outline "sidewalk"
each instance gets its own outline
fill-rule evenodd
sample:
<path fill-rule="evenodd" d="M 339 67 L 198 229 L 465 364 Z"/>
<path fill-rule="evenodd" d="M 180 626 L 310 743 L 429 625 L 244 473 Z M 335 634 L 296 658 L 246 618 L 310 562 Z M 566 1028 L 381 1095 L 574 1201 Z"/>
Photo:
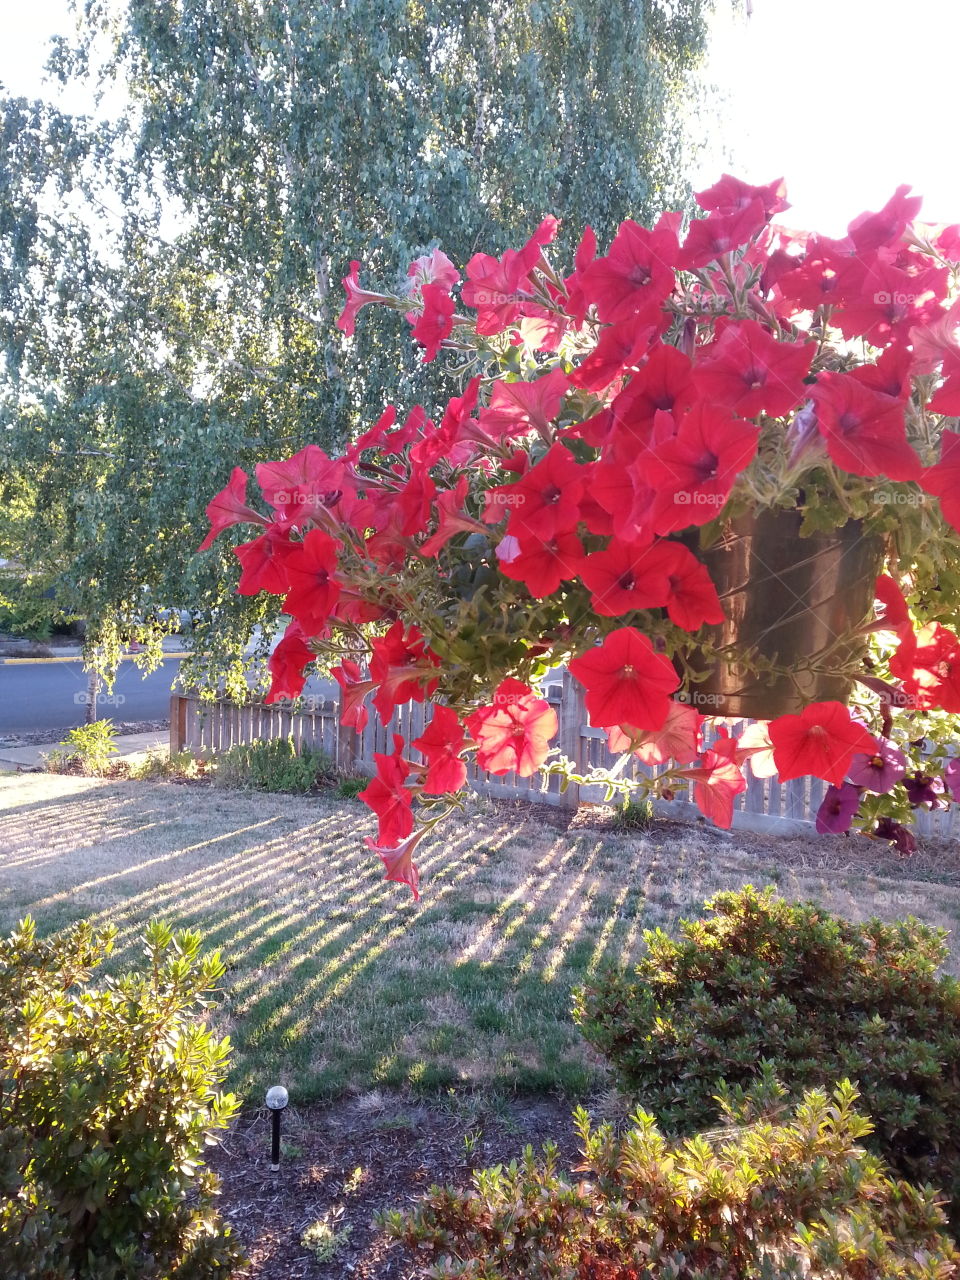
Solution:
<path fill-rule="evenodd" d="M 59 747 L 59 740 L 47 743 L 20 747 L 0 747 L 0 771 L 28 771 L 43 767 L 41 756 Z M 114 739 L 119 754 L 111 755 L 110 760 L 128 760 L 159 749 L 166 750 L 169 744 L 169 730 L 156 730 L 150 732 L 121 736 Z"/>

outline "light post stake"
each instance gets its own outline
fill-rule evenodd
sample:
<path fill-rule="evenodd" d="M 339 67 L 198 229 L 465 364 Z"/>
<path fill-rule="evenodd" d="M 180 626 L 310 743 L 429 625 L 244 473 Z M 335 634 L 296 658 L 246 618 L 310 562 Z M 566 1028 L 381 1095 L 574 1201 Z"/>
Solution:
<path fill-rule="evenodd" d="M 280 1159 L 281 1116 L 289 1101 L 288 1091 L 282 1086 L 277 1085 L 270 1088 L 267 1092 L 265 1100 L 267 1108 L 271 1111 L 272 1124 L 271 1145 L 271 1172 L 279 1172 Z"/>

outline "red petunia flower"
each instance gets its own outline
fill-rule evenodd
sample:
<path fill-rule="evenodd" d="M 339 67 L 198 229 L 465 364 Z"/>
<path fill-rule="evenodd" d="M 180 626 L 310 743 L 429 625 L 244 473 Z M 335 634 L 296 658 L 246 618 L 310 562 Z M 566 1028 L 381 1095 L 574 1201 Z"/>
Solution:
<path fill-rule="evenodd" d="M 385 867 L 385 880 L 405 884 L 411 888 L 415 902 L 419 900 L 419 870 L 412 856 L 414 850 L 426 833 L 427 828 L 422 828 L 394 845 L 384 845 L 369 837 L 365 837 L 365 845 L 379 856 Z"/>
<path fill-rule="evenodd" d="M 238 523 L 254 523 L 262 525 L 268 525 L 266 517 L 249 507 L 246 502 L 247 474 L 238 466 L 232 470 L 228 485 L 216 495 L 206 507 L 206 515 L 212 527 L 197 550 L 204 551 L 210 547 L 221 531 Z"/>
<path fill-rule="evenodd" d="M 491 389 L 489 406 L 480 411 L 478 420 L 481 430 L 498 441 L 536 431 L 544 436 L 549 426 L 558 415 L 563 398 L 569 386 L 569 380 L 561 369 L 556 368 L 547 374 L 532 381 L 495 381 Z"/>
<path fill-rule="evenodd" d="M 881 347 L 897 340 L 907 341 L 912 328 L 935 318 L 941 311 L 939 300 L 944 296 L 948 275 L 947 269 L 929 268 L 912 274 L 889 263 L 878 261 L 868 265 L 859 280 L 851 270 L 850 279 L 855 281 L 855 288 L 841 288 L 838 306 L 831 319 L 847 340 L 861 337 L 874 346 Z"/>
<path fill-rule="evenodd" d="M 690 224 L 687 236 L 680 253 L 678 264 L 681 269 L 691 271 L 707 266 L 725 254 L 747 243 L 769 220 L 762 199 L 756 198 L 734 212 L 727 214 L 715 213 L 706 218 L 693 220 Z"/>
<path fill-rule="evenodd" d="M 705 752 L 699 765 L 695 768 L 681 771 L 679 775 L 693 781 L 693 800 L 703 815 L 722 828 L 729 829 L 732 824 L 734 797 L 746 790 L 747 783 L 740 769 L 728 754 L 711 749 Z"/>
<path fill-rule="evenodd" d="M 288 459 L 257 464 L 256 476 L 265 500 L 274 507 L 276 520 L 297 527 L 315 518 L 318 512 L 335 508 L 343 500 L 346 490 L 351 498 L 355 496 L 346 479 L 346 468 L 342 459 L 332 459 L 316 445 L 309 445 Z"/>
<path fill-rule="evenodd" d="M 329 534 L 313 528 L 285 560 L 285 568 L 289 584 L 289 592 L 284 601 L 284 612 L 299 620 L 308 634 L 317 634 L 334 612 L 341 592 L 341 585 L 335 576 L 338 565 L 338 544 Z"/>
<path fill-rule="evenodd" d="M 466 781 L 466 763 L 459 757 L 466 737 L 456 713 L 450 708 L 437 704 L 430 724 L 423 734 L 410 744 L 427 758 L 428 767 L 423 787 L 424 794 L 439 795 L 459 791 Z"/>
<path fill-rule="evenodd" d="M 808 396 L 808 388 L 805 383 L 816 348 L 814 343 L 778 342 L 759 324 L 750 319 L 726 324 L 717 340 L 702 352 L 693 376 L 695 387 L 705 398 L 744 418 L 751 418 L 763 411 L 774 417 L 783 417 Z"/>
<path fill-rule="evenodd" d="M 908 224 L 914 219 L 922 204 L 922 197 L 909 197 L 910 185 L 900 185 L 883 209 L 876 213 L 861 213 L 848 225 L 848 236 L 859 254 L 885 246 L 896 244 L 901 238 Z"/>
<path fill-rule="evenodd" d="M 358 732 L 362 732 L 368 723 L 369 713 L 364 703 L 367 695 L 376 685 L 373 680 L 363 678 L 359 665 L 351 659 L 343 659 L 340 665 L 332 670 L 332 675 L 340 687 L 340 719 L 343 726 L 352 727 Z"/>
<path fill-rule="evenodd" d="M 915 705 L 924 710 L 938 709 L 951 713 L 960 713 L 960 639 L 951 631 L 937 622 L 931 622 L 904 640 L 889 661 L 890 673 L 902 681 L 904 691 L 912 696 Z"/>
<path fill-rule="evenodd" d="M 552 242 L 560 225 L 555 217 L 547 217 L 522 249 L 506 251 L 499 259 L 483 253 L 473 254 L 465 269 L 468 278 L 461 291 L 464 304 L 477 309 L 476 332 L 483 336 L 498 334 L 508 327 L 521 315 L 524 303 L 533 298 L 530 274 L 540 262 L 543 246 Z"/>
<path fill-rule="evenodd" d="M 611 542 L 605 549 L 592 553 L 585 558 L 581 567 L 581 578 L 591 593 L 594 612 L 607 617 L 618 617 L 636 610 L 659 607 L 666 604 L 670 593 L 668 558 L 663 555 L 662 544 Z"/>
<path fill-rule="evenodd" d="M 268 666 L 271 676 L 271 686 L 264 702 L 271 703 L 299 697 L 306 683 L 305 668 L 318 656 L 310 647 L 299 623 L 293 620 L 286 628 L 283 636 L 269 657 Z"/>
<path fill-rule="evenodd" d="M 481 379 L 475 376 L 467 385 L 461 397 L 453 397 L 448 403 L 439 428 L 433 430 L 432 423 L 428 423 L 420 439 L 410 449 L 410 461 L 423 468 L 429 469 L 442 460 L 454 467 L 461 466 L 471 458 L 475 450 L 471 440 L 485 439 L 479 431 L 477 423 L 471 416 L 477 401 Z"/>
<path fill-rule="evenodd" d="M 391 301 L 386 295 L 363 290 L 359 283 L 360 263 L 355 260 L 350 262 L 350 272 L 341 280 L 347 295 L 346 303 L 336 322 L 336 326 L 347 336 L 353 336 L 355 331 L 356 317 L 360 309 L 366 304 Z"/>
<path fill-rule="evenodd" d="M 643 764 L 650 766 L 667 763 L 671 759 L 680 765 L 691 763 L 699 756 L 699 732 L 703 717 L 690 704 L 674 700 L 670 702 L 666 720 L 660 730 L 643 732 L 628 725 L 607 727 L 608 749 L 616 755 L 632 751 Z"/>
<path fill-rule="evenodd" d="M 639 365 L 652 342 L 659 337 L 663 327 L 662 322 L 640 314 L 601 330 L 598 343 L 570 377 L 571 384 L 589 391 L 602 392 L 616 379 Z M 669 316 L 664 312 L 663 320 L 669 320 Z"/>
<path fill-rule="evenodd" d="M 641 731 L 658 730 L 665 724 L 670 708 L 670 696 L 679 686 L 679 677 L 667 658 L 655 652 L 649 638 L 632 627 L 622 627 L 608 634 L 601 645 L 572 660 L 568 668 L 586 689 L 585 700 L 591 723 L 598 728 L 627 724 Z"/>
<path fill-rule="evenodd" d="M 394 752 L 390 755 L 374 753 L 377 775 L 357 797 L 377 814 L 379 822 L 378 845 L 394 847 L 412 832 L 414 825 L 412 809 L 412 793 L 404 784 L 411 770 L 402 757 L 403 741 L 402 735 L 394 734 Z"/>
<path fill-rule="evenodd" d="M 855 754 L 873 752 L 876 741 L 863 725 L 853 719 L 847 707 L 838 702 L 829 701 L 810 704 L 798 715 L 783 715 L 770 722 L 768 730 L 778 774 L 782 782 L 809 775 L 818 777 L 838 787 L 842 784 Z"/>
<path fill-rule="evenodd" d="M 567 315 L 574 319 L 578 325 L 582 325 L 590 304 L 584 295 L 582 285 L 584 272 L 596 258 L 597 244 L 596 234 L 590 225 L 586 225 L 574 255 L 574 270 L 565 280 L 567 299 L 564 309 Z"/>
<path fill-rule="evenodd" d="M 423 557 L 434 557 L 447 542 L 459 532 L 486 532 L 482 524 L 466 515 L 464 508 L 469 484 L 468 477 L 464 475 L 458 479 L 453 489 L 444 490 L 437 495 L 438 526 L 436 532 L 418 548 Z"/>
<path fill-rule="evenodd" d="M 558 443 L 553 445 L 539 462 L 514 484 L 496 487 L 486 491 L 486 506 L 483 518 L 486 523 L 497 523 L 509 512 L 507 532 L 518 538 L 552 540 L 558 533 L 573 530 L 579 519 L 579 504 L 590 469 L 578 463 L 564 446 Z"/>
<path fill-rule="evenodd" d="M 410 288 L 414 291 L 421 290 L 427 284 L 441 285 L 447 291 L 452 290 L 460 281 L 460 275 L 456 267 L 443 251 L 437 248 L 427 254 L 419 257 L 410 263 L 407 273 Z"/>
<path fill-rule="evenodd" d="M 477 763 L 480 768 L 497 775 L 515 771 L 520 777 L 530 777 L 538 771 L 549 751 L 549 740 L 557 734 L 558 722 L 555 710 L 521 681 L 508 677 L 497 688 L 492 705 L 480 708 L 466 717 L 466 726 L 477 747 Z"/>
<path fill-rule="evenodd" d="M 240 561 L 242 570 L 237 589 L 238 594 L 255 595 L 262 591 L 283 596 L 290 588 L 285 566 L 287 560 L 299 545 L 290 542 L 287 532 L 275 526 L 269 526 L 267 532 L 251 542 L 239 545 L 232 549 Z"/>
<path fill-rule="evenodd" d="M 598 258 L 582 271 L 580 281 L 584 296 L 595 305 L 600 321 L 616 324 L 639 314 L 648 320 L 659 319 L 662 302 L 674 287 L 678 248 L 676 215 L 663 214 L 651 231 L 628 219 L 622 222 L 606 256 Z"/>
<path fill-rule="evenodd" d="M 818 428 L 826 443 L 828 454 L 836 465 L 853 474 L 870 477 L 884 476 L 895 481 L 919 480 L 921 476 L 921 463 L 906 439 L 903 402 L 873 390 L 847 374 L 835 372 L 820 373 L 811 393 L 816 407 Z"/>
<path fill-rule="evenodd" d="M 440 283 L 425 283 L 422 288 L 423 309 L 419 312 L 408 313 L 407 318 L 412 325 L 412 338 L 424 347 L 424 364 L 435 359 L 443 342 L 449 337 L 453 330 L 454 300 Z"/>
<path fill-rule="evenodd" d="M 747 725 L 737 740 L 735 759 L 740 766 L 749 759 L 751 771 L 754 777 L 761 779 L 775 777 L 778 770 L 774 761 L 772 744 L 769 737 L 769 725 L 761 721 Z"/>
<path fill-rule="evenodd" d="M 892 578 L 886 575 L 881 575 L 876 578 L 875 589 L 875 602 L 881 606 L 877 628 L 896 632 L 902 640 L 912 633 L 912 625 L 904 595 L 898 583 Z"/>
<path fill-rule="evenodd" d="M 725 215 L 731 215 L 751 207 L 755 201 L 759 200 L 767 217 L 790 208 L 790 204 L 786 201 L 786 187 L 782 178 L 762 186 L 754 186 L 725 173 L 713 186 L 695 195 L 695 200 L 701 209 Z"/>
<path fill-rule="evenodd" d="M 370 662 L 371 677 L 378 687 L 373 701 L 382 722 L 387 724 L 395 707 L 409 701 L 422 702 L 436 691 L 439 679 L 434 673 L 441 660 L 429 647 L 417 627 L 411 626 L 405 630 L 402 620 L 397 619 L 384 636 L 371 640 L 372 655 Z"/>
<path fill-rule="evenodd" d="M 688 631 L 697 631 L 703 624 L 714 625 L 724 622 L 725 615 L 715 587 L 706 567 L 688 548 L 679 543 L 667 542 L 658 544 L 667 559 L 669 593 L 666 602 L 667 613 L 672 622 Z"/>
<path fill-rule="evenodd" d="M 662 442 L 651 449 L 645 466 L 648 483 L 658 491 L 651 519 L 654 530 L 663 535 L 707 523 L 719 514 L 740 472 L 750 463 L 756 452 L 760 429 L 745 421 L 729 417 L 722 409 L 700 402 L 680 419 L 675 437 Z"/>
<path fill-rule="evenodd" d="M 516 554 L 509 559 L 499 558 L 499 571 L 510 580 L 523 582 L 534 597 L 543 598 L 557 591 L 562 581 L 568 581 L 577 577 L 583 562 L 583 546 L 575 533 L 558 533 L 554 538 L 547 540 L 521 538 L 517 540 Z"/>
<path fill-rule="evenodd" d="M 954 529 L 960 532 L 960 432 L 952 431 L 943 431 L 941 438 L 941 449 L 940 462 L 923 470 L 921 478 L 922 487 L 928 492 L 938 497 L 944 518 L 951 524 Z"/>

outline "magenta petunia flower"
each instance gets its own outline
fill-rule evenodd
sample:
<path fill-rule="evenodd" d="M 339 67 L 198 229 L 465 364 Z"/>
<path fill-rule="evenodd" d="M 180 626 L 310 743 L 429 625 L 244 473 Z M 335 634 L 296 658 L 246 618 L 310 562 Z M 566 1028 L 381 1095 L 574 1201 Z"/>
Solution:
<path fill-rule="evenodd" d="M 846 781 L 839 787 L 832 785 L 828 786 L 826 793 L 817 813 L 816 822 L 816 832 L 823 834 L 842 834 L 848 832 L 860 803 L 860 788 Z"/>
<path fill-rule="evenodd" d="M 888 817 L 880 817 L 874 832 L 876 838 L 888 840 L 895 845 L 901 857 L 905 857 L 914 853 L 917 848 L 916 839 L 910 831 L 901 824 Z"/>
<path fill-rule="evenodd" d="M 916 807 L 925 804 L 930 804 L 931 808 L 947 807 L 941 799 L 944 788 L 944 784 L 941 778 L 916 771 L 904 780 L 904 784 L 911 806 Z"/>
<path fill-rule="evenodd" d="M 903 753 L 886 739 L 877 739 L 877 750 L 873 753 L 859 753 L 854 756 L 848 771 L 848 779 L 858 786 L 877 794 L 887 793 L 905 776 L 907 769 L 907 760 Z"/>
<path fill-rule="evenodd" d="M 956 800 L 960 800 L 960 758 L 954 758 L 949 761 L 944 770 L 943 775 L 943 782 L 947 791 Z"/>

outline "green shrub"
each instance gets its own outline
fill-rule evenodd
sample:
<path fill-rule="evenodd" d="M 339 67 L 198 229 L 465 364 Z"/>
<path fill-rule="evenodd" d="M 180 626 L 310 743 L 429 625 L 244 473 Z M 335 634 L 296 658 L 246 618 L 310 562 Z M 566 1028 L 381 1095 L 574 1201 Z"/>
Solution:
<path fill-rule="evenodd" d="M 29 917 L 0 946 L 0 1273 L 4 1280 L 203 1280 L 226 1277 L 243 1258 L 213 1206 L 218 1182 L 203 1166 L 203 1150 L 237 1110 L 234 1097 L 216 1092 L 226 1073 L 229 1041 L 214 1039 L 200 1021 L 209 994 L 224 971 L 218 953 L 200 955 L 200 936 L 153 923 L 147 928 L 145 970 L 91 985 L 91 973 L 111 951 L 114 931 L 81 924 L 49 942 L 39 941 Z"/>
<path fill-rule="evenodd" d="M 46 768 L 52 772 L 61 772 L 73 769 L 96 775 L 104 774 L 110 762 L 110 756 L 119 753 L 115 743 L 117 730 L 110 720 L 99 720 L 71 729 L 57 748 L 46 756 Z"/>
<path fill-rule="evenodd" d="M 624 830 L 648 830 L 653 820 L 653 805 L 651 799 L 633 800 L 627 798 L 615 811 L 614 823 L 617 828 Z"/>
<path fill-rule="evenodd" d="M 305 793 L 315 789 L 321 776 L 332 771 L 332 762 L 324 751 L 308 749 L 298 752 L 292 737 L 282 739 L 260 740 L 231 747 L 217 759 L 215 777 L 221 785 L 250 788 L 267 791 Z"/>
<path fill-rule="evenodd" d="M 890 925 L 875 919 L 860 926 L 836 917 L 811 903 L 795 905 L 748 885 L 741 891 L 720 893 L 705 904 L 711 913 L 705 920 L 680 922 L 678 939 L 658 930 L 645 934 L 646 952 L 632 974 L 610 971 L 576 994 L 575 1016 L 588 1040 L 611 1061 L 623 1091 L 653 1111 L 669 1133 L 691 1134 L 715 1120 L 721 1081 L 735 1087 L 750 1084 L 765 1059 L 795 1097 L 811 1086 L 829 1087 L 840 1077 L 856 1081 L 876 1128 L 871 1144 L 903 1177 L 940 1186 L 960 1207 L 960 984 L 936 973 L 946 954 L 942 933 L 912 919 Z"/>
<path fill-rule="evenodd" d="M 472 1192 L 432 1187 L 424 1204 L 410 1214 L 392 1213 L 381 1219 L 388 1232 L 431 1260 L 430 1277 L 478 1280 L 726 1280 L 823 1280 L 945 1277 L 952 1274 L 960 1256 L 946 1232 L 934 1192 L 890 1179 L 879 1159 L 866 1155 L 857 1144 L 871 1125 L 854 1111 L 855 1087 L 844 1081 L 831 1098 L 821 1091 L 810 1091 L 783 1122 L 765 1118 L 746 1122 L 749 1108 L 727 1111 L 728 1129 L 677 1143 L 667 1141 L 650 1114 L 639 1111 L 620 1138 L 607 1123 L 593 1131 L 586 1111 L 575 1112 L 586 1179 L 575 1183 L 559 1173 L 557 1148 L 547 1143 L 539 1160 L 528 1146 L 521 1161 L 476 1173 Z"/>
<path fill-rule="evenodd" d="M 341 777 L 335 790 L 339 798 L 348 799 L 355 799 L 370 783 L 370 778 L 365 776 Z"/>
<path fill-rule="evenodd" d="M 209 760 L 204 756 L 195 754 L 188 749 L 170 754 L 161 749 L 148 751 L 142 760 L 131 762 L 129 769 L 130 778 L 140 781 L 167 780 L 194 780 L 204 777 L 209 769 Z"/>

